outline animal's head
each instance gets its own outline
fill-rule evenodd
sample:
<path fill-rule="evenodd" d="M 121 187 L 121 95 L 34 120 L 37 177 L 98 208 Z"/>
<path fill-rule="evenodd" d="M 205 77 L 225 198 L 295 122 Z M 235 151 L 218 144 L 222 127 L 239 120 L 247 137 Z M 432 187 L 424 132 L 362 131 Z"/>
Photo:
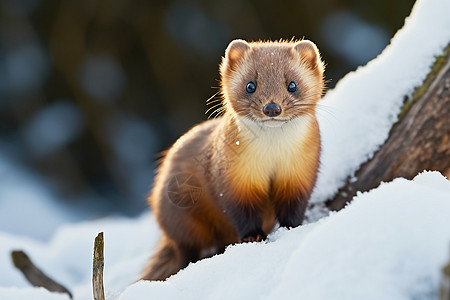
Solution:
<path fill-rule="evenodd" d="M 243 40 L 234 40 L 228 45 L 220 67 L 222 88 L 226 109 L 237 117 L 250 119 L 256 122 L 260 122 L 269 127 L 277 127 L 301 115 L 315 115 L 315 107 L 322 94 L 324 86 L 323 76 L 324 66 L 317 48 L 315 44 L 307 40 L 292 42 L 255 42 L 249 43 Z"/>

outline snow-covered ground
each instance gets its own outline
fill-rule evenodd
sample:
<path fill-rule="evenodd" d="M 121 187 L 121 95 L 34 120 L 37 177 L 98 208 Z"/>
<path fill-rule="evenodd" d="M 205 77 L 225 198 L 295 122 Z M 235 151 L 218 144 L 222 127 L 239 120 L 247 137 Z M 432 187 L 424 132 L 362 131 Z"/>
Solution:
<path fill-rule="evenodd" d="M 317 222 L 290 230 L 279 230 L 272 235 L 267 242 L 232 246 L 227 249 L 226 253 L 194 264 L 165 282 L 140 282 L 126 289 L 119 299 L 124 300 L 142 299 L 143 295 L 157 299 L 289 299 L 293 297 L 300 299 L 429 299 L 437 298 L 440 269 L 449 255 L 450 241 L 450 182 L 437 173 L 426 173 L 418 176 L 412 181 L 397 179 L 390 183 L 383 184 L 376 190 L 357 196 L 353 203 L 343 210 Z"/>
<path fill-rule="evenodd" d="M 42 289 L 32 288 L 12 265 L 9 251 L 22 248 L 44 272 L 61 282 L 73 293 L 76 300 L 92 299 L 91 275 L 93 240 L 99 231 L 105 232 L 105 284 L 107 299 L 273 299 L 277 298 L 328 299 L 437 299 L 440 269 L 449 258 L 450 236 L 450 182 L 437 172 L 424 172 L 411 181 L 399 178 L 368 192 L 360 194 L 345 209 L 325 217 L 316 213 L 310 213 L 310 220 L 316 221 L 291 230 L 279 229 L 264 242 L 229 246 L 225 253 L 194 264 L 164 282 L 133 282 L 151 254 L 159 235 L 159 229 L 148 211 L 137 219 L 113 218 L 77 223 L 68 209 L 58 206 L 52 195 L 11 161 L 7 163 L 0 156 L 0 299 L 69 299 L 66 295 L 50 293 Z M 369 64 L 346 76 L 322 101 L 320 123 L 323 140 L 322 168 L 312 200 L 319 204 L 335 193 L 342 183 L 383 144 L 406 96 L 423 81 L 435 58 L 450 41 L 450 0 L 419 0 L 405 24 L 382 54 Z"/>
<path fill-rule="evenodd" d="M 376 189 L 359 195 L 344 209 L 316 222 L 290 230 L 280 229 L 273 233 L 265 242 L 230 246 L 225 253 L 196 263 L 164 282 L 140 282 L 132 284 L 150 254 L 149 250 L 157 242 L 158 230 L 151 216 L 146 214 L 137 219 L 111 219 L 61 227 L 49 243 L 41 243 L 4 232 L 0 234 L 0 299 L 67 299 L 66 295 L 50 298 L 48 293 L 41 289 L 32 289 L 11 265 L 9 253 L 12 249 L 24 249 L 43 270 L 71 289 L 75 299 L 91 299 L 91 266 L 93 239 L 99 231 L 105 231 L 105 283 L 107 299 L 135 300 L 140 299 L 283 299 L 295 296 L 306 299 L 436 299 L 440 278 L 440 269 L 449 258 L 450 236 L 450 182 L 437 172 L 427 172 L 419 175 L 412 181 L 399 178 Z"/>

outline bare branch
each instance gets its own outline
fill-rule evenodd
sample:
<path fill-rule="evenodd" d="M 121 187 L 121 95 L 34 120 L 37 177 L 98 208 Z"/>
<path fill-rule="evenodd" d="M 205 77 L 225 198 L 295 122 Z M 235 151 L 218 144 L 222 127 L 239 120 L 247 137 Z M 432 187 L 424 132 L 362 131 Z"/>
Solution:
<path fill-rule="evenodd" d="M 40 269 L 34 265 L 27 255 L 22 251 L 12 251 L 11 256 L 15 267 L 21 271 L 29 282 L 34 286 L 39 287 L 43 287 L 48 290 L 52 292 L 67 293 L 71 299 L 73 294 L 63 286 L 47 276 Z"/>

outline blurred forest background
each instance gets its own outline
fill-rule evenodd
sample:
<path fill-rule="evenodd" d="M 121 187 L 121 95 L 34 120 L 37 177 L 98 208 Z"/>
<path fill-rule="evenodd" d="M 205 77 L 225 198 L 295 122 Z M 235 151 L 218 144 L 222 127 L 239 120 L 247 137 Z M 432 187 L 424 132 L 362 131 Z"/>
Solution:
<path fill-rule="evenodd" d="M 33 170 L 64 201 L 74 207 L 88 207 L 98 215 L 113 213 L 135 215 L 146 209 L 146 197 L 151 187 L 157 153 L 169 147 L 178 137 L 195 124 L 206 119 L 206 100 L 218 91 L 218 65 L 228 43 L 235 38 L 250 40 L 308 38 L 317 44 L 327 65 L 326 75 L 331 89 L 343 75 L 374 58 L 381 52 L 409 14 L 414 2 L 410 0 L 326 0 L 308 1 L 230 0 L 226 1 L 210 0 L 147 0 L 0 0 L 0 156 Z"/>

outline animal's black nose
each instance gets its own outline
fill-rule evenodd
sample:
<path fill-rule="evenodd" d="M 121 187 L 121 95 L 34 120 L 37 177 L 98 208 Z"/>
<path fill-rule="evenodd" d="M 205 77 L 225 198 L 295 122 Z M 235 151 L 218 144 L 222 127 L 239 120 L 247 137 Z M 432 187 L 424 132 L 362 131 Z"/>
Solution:
<path fill-rule="evenodd" d="M 275 117 L 281 114 L 281 108 L 278 104 L 274 103 L 269 103 L 264 107 L 263 111 L 265 115 L 271 117 Z"/>

